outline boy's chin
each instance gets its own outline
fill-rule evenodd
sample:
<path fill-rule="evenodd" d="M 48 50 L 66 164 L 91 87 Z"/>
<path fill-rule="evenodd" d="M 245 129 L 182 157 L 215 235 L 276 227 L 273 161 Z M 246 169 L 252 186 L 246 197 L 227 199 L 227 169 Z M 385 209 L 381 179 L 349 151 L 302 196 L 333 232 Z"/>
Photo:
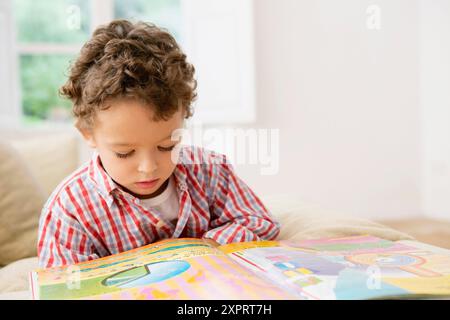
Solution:
<path fill-rule="evenodd" d="M 147 198 L 151 198 L 155 196 L 157 189 L 158 191 L 158 186 L 153 187 L 155 188 L 144 190 L 134 187 L 126 187 L 122 185 L 119 184 L 120 188 L 127 193 L 128 193 L 138 198 L 143 199 Z"/>

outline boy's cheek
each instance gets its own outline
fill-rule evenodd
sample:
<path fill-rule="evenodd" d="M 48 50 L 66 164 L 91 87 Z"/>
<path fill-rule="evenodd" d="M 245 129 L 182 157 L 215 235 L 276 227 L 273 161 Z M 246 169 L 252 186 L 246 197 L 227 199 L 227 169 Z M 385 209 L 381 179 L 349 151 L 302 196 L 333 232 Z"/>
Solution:
<path fill-rule="evenodd" d="M 123 159 L 119 159 L 115 155 L 100 157 L 104 168 L 108 175 L 119 183 L 124 182 L 124 180 L 129 180 L 133 178 L 132 171 L 129 164 L 124 163 Z"/>

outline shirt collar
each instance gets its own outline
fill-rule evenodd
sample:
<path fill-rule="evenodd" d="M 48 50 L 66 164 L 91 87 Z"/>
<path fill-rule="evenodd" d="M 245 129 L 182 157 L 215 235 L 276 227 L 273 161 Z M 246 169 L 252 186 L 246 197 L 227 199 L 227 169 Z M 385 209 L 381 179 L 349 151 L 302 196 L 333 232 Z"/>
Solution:
<path fill-rule="evenodd" d="M 95 151 L 92 157 L 89 167 L 88 171 L 88 175 L 91 180 L 100 192 L 101 193 L 106 196 L 110 196 L 113 191 L 120 188 L 107 173 L 102 166 L 101 161 L 99 154 Z"/>

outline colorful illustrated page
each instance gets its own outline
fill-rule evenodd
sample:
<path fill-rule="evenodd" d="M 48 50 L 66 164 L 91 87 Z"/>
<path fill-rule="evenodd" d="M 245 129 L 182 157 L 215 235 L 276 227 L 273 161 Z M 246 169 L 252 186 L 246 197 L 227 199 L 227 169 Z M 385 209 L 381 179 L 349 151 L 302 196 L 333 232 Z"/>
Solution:
<path fill-rule="evenodd" d="M 302 299 L 371 299 L 391 297 L 420 296 L 450 296 L 450 255 L 440 252 L 368 236 L 354 236 L 343 238 L 308 240 L 296 242 L 280 241 L 277 245 L 260 243 L 249 243 L 238 246 L 228 245 L 222 249 L 241 264 L 252 270 L 256 273 L 277 283 L 282 283 L 286 290 Z"/>
<path fill-rule="evenodd" d="M 230 259 L 223 253 L 200 239 L 175 239 L 166 240 L 137 249 L 104 258 L 81 263 L 74 266 L 40 270 L 33 275 L 36 283 L 33 287 L 33 295 L 41 299 L 291 299 L 295 298 L 274 285 L 259 278 L 252 272 L 244 268 Z"/>

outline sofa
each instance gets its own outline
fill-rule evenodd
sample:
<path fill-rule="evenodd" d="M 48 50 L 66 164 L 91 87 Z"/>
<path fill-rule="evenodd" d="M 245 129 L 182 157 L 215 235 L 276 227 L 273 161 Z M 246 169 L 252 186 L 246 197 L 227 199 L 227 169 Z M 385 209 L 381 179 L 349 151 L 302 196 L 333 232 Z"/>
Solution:
<path fill-rule="evenodd" d="M 89 157 L 88 150 L 82 147 L 83 143 L 75 130 L 64 126 L 60 128 L 7 128 L 3 125 L 0 129 L 0 293 L 0 299 L 28 299 L 28 273 L 38 267 L 36 248 L 38 223 L 41 210 L 46 200 L 59 182 Z M 297 194 L 276 194 L 269 196 L 260 195 L 264 203 L 281 224 L 281 230 L 278 239 L 289 239 L 294 240 L 333 236 L 345 236 L 359 234 L 369 234 L 392 240 L 411 240 L 415 238 L 404 232 L 399 231 L 377 222 L 347 216 L 332 210 L 324 209 L 320 205 L 304 202 Z"/>

